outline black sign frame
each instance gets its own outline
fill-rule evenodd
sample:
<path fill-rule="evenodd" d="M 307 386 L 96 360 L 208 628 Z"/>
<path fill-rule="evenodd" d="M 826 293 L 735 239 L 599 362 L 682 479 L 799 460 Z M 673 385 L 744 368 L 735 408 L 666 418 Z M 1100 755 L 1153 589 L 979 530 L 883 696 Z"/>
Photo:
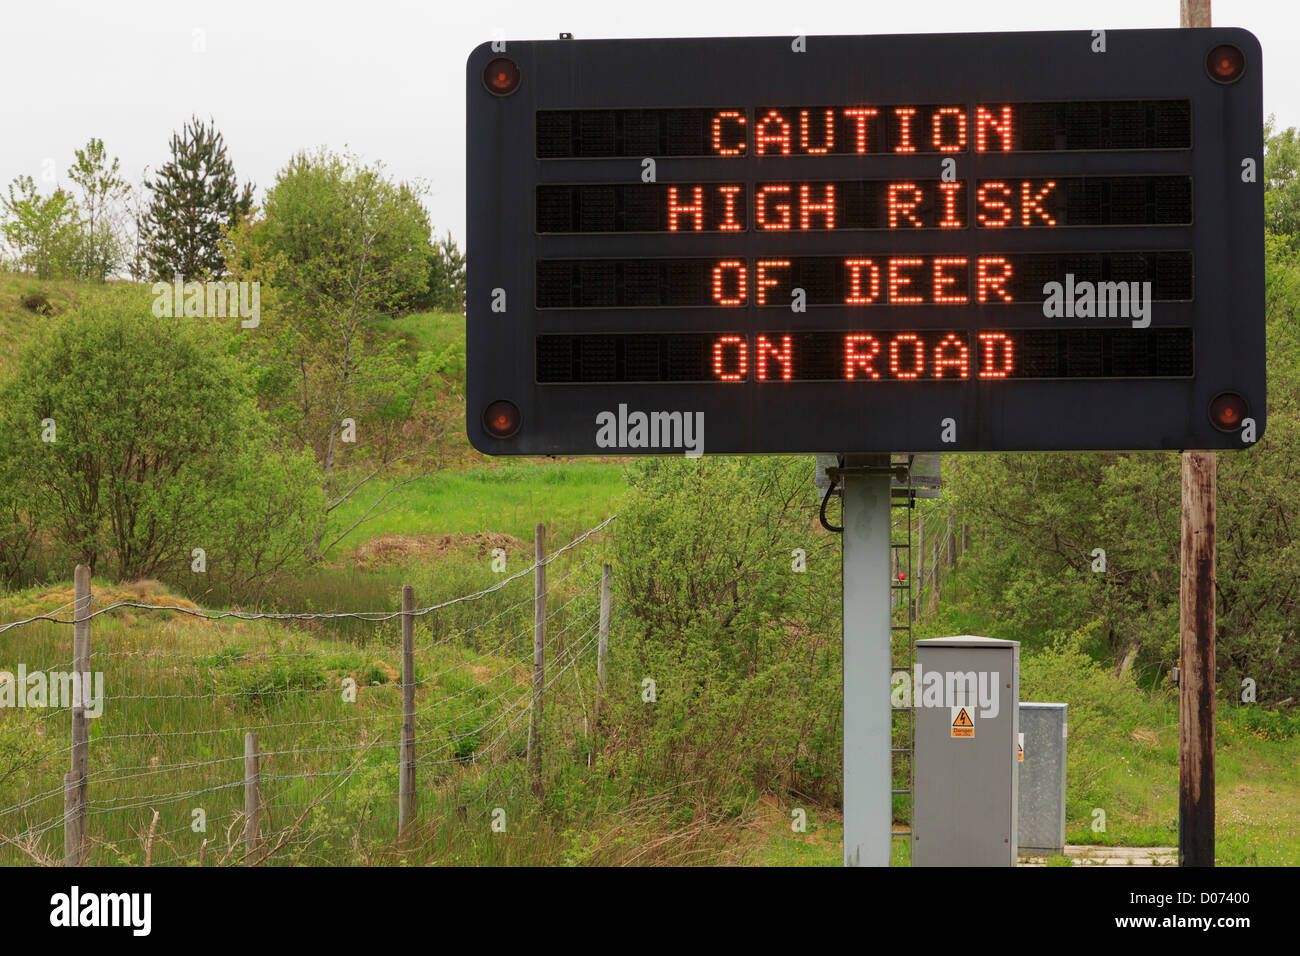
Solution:
<path fill-rule="evenodd" d="M 944 451 L 1214 449 L 1247 448 L 1264 433 L 1266 417 L 1261 49 L 1255 37 L 1242 29 L 694 39 L 513 41 L 476 47 L 467 63 L 467 432 L 474 447 L 493 455 L 580 455 Z M 538 383 L 538 336 L 720 331 L 746 336 L 790 330 L 1129 328 L 1124 319 L 1044 318 L 1041 299 L 990 306 L 811 307 L 799 313 L 748 304 L 742 308 L 537 309 L 537 260 L 704 258 L 756 260 L 766 257 L 983 255 L 1000 252 L 1121 252 L 1190 249 L 1195 287 L 1192 301 L 1153 303 L 1151 326 L 1193 329 L 1195 374 L 1183 378 L 967 380 L 758 381 Z M 1052 229 L 764 232 L 537 234 L 536 187 L 547 183 L 641 183 L 650 158 L 656 184 L 742 182 L 752 194 L 757 182 L 938 178 L 944 154 L 665 156 L 538 159 L 535 122 L 539 110 L 744 107 L 809 104 L 978 104 L 1162 99 L 1191 102 L 1191 148 L 1061 152 L 958 152 L 951 155 L 961 181 L 1082 176 L 1191 176 L 1193 224 Z M 702 442 L 645 441 L 636 430 L 636 413 L 702 414 Z M 1212 77 L 1206 57 L 1221 44 L 1233 45 L 1245 59 L 1240 78 L 1225 84 Z M 1210 416 L 1211 403 L 1225 392 L 1244 398 L 1248 427 L 1221 428 Z M 501 57 L 518 68 L 518 87 L 504 96 L 489 89 L 484 71 Z M 513 434 L 495 438 L 484 416 L 495 401 L 518 409 Z"/>

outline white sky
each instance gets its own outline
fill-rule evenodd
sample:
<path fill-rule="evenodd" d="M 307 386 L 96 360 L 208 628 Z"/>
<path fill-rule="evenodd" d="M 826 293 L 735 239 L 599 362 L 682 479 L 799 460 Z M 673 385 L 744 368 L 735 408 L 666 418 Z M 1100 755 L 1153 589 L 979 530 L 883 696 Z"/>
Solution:
<path fill-rule="evenodd" d="M 791 2 L 768 0 L 330 0 L 202 0 L 37 0 L 0 0 L 5 39 L 0 75 L 0 189 L 21 173 L 34 176 L 47 192 L 49 170 L 63 183 L 74 149 L 98 135 L 134 184 L 147 164 L 155 169 L 167 160 L 169 136 L 193 114 L 217 120 L 241 180 L 253 179 L 263 191 L 294 152 L 323 145 L 351 149 L 367 160 L 382 160 L 397 178 L 424 178 L 432 189 L 426 200 L 437 230 L 450 229 L 463 246 L 465 208 L 464 103 L 465 61 L 470 49 L 502 30 L 507 39 L 549 39 L 567 31 L 579 38 L 953 32 L 1177 27 L 1179 0 L 830 0 Z M 1300 126 L 1300 9 L 1295 0 L 1214 0 L 1214 25 L 1245 27 L 1260 37 L 1264 54 L 1264 106 L 1285 126 Z M 196 36 L 207 49 L 195 52 Z"/>

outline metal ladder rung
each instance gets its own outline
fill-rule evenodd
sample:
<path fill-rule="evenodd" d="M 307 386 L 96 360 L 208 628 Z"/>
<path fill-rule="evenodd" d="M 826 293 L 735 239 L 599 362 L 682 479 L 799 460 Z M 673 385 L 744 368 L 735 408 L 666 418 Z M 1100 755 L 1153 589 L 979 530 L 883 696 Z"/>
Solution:
<path fill-rule="evenodd" d="M 906 509 L 898 521 L 905 536 L 902 542 L 895 542 L 891 510 L 890 561 L 892 567 L 890 576 L 891 614 L 901 608 L 905 624 L 890 624 L 891 638 L 901 632 L 907 634 L 907 665 L 890 663 L 891 676 L 898 673 L 911 674 L 915 663 L 914 631 L 912 591 L 915 583 L 912 578 L 914 572 L 912 515 L 916 505 L 914 497 L 910 491 L 904 496 L 891 498 L 891 507 Z M 906 796 L 910 808 L 915 805 L 915 711 L 913 707 L 897 708 L 891 707 L 891 734 L 903 735 L 906 746 L 890 748 L 891 773 L 905 774 L 908 788 L 891 789 L 891 796 Z M 905 836 L 911 839 L 912 833 L 909 809 L 909 826 L 905 829 L 891 829 L 891 836 Z M 895 755 L 907 757 L 907 763 L 901 766 L 895 763 Z M 906 577 L 901 583 L 897 578 L 898 572 L 905 572 Z M 906 597 L 894 598 L 897 592 L 904 592 Z M 894 714 L 901 711 L 907 714 L 895 719 Z M 893 607 L 896 600 L 899 607 Z"/>

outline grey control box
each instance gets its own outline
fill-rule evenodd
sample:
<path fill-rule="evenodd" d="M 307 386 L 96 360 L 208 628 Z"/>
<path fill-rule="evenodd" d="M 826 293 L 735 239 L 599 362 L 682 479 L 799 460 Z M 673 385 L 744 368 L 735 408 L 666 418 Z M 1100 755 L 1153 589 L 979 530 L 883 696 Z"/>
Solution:
<path fill-rule="evenodd" d="M 1018 856 L 1018 788 L 1017 755 L 1019 727 L 1019 642 L 971 636 L 918 640 L 910 694 L 915 716 L 915 783 L 912 846 L 912 866 L 1013 866 Z"/>
<path fill-rule="evenodd" d="M 1019 703 L 1020 738 L 1018 830 L 1021 852 L 1050 855 L 1063 853 L 1065 844 L 1066 755 L 1068 734 L 1067 703 Z"/>

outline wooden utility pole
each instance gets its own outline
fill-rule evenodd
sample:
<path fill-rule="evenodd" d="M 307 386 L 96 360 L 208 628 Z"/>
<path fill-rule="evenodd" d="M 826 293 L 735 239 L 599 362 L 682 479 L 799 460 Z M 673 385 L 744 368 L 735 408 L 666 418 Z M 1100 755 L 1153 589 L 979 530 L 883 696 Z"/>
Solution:
<path fill-rule="evenodd" d="M 1211 24 L 1211 0 L 1180 0 L 1180 28 L 1209 28 Z"/>
<path fill-rule="evenodd" d="M 1215 772 L 1214 767 L 1216 664 L 1215 640 L 1216 622 L 1215 588 L 1216 558 L 1216 451 L 1183 451 L 1181 458 L 1182 509 L 1180 595 L 1179 853 L 1181 866 L 1213 867 L 1215 851 Z M 1207 28 L 1211 26 L 1210 0 L 1180 0 L 1180 26 L 1184 28 Z"/>
<path fill-rule="evenodd" d="M 1214 866 L 1215 833 L 1215 775 L 1214 766 L 1216 659 L 1215 551 L 1216 453 L 1191 451 L 1182 453 L 1182 513 L 1180 599 L 1180 754 L 1179 845 L 1181 866 Z"/>
<path fill-rule="evenodd" d="M 86 712 L 87 698 L 91 688 L 89 656 L 91 600 L 90 567 L 77 564 L 74 574 L 73 684 L 72 729 L 70 771 L 65 777 L 65 814 L 64 818 L 65 866 L 84 866 L 88 820 L 88 728 Z"/>
<path fill-rule="evenodd" d="M 415 750 L 414 610 L 415 606 L 413 587 L 403 585 L 401 626 L 402 644 L 402 720 L 400 753 L 398 830 L 399 838 L 404 835 L 407 827 L 414 818 L 416 809 Z"/>
<path fill-rule="evenodd" d="M 540 788 L 542 752 L 541 734 L 544 702 L 546 607 L 545 526 L 539 522 L 535 528 L 535 595 L 534 656 L 532 682 L 532 698 L 527 753 L 527 763 L 535 790 Z"/>

